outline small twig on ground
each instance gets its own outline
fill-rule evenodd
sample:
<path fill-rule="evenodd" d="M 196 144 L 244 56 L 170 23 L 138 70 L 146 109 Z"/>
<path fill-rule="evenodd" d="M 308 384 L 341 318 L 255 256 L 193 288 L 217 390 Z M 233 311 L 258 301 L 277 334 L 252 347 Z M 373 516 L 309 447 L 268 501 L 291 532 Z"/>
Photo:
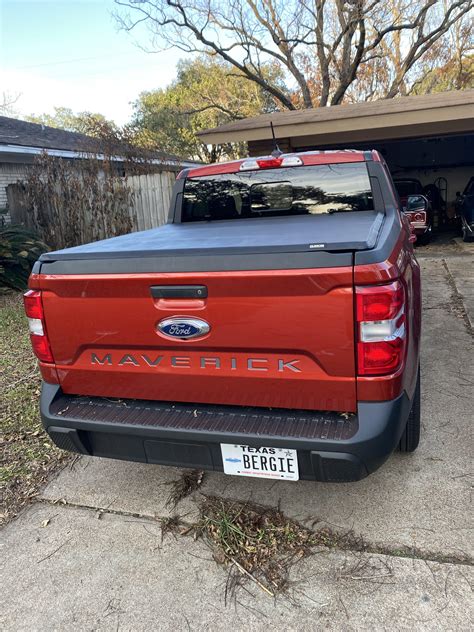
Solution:
<path fill-rule="evenodd" d="M 236 567 L 242 574 L 246 576 L 259 586 L 262 590 L 268 594 L 269 596 L 274 597 L 275 593 L 272 592 L 250 573 L 237 562 L 233 557 L 227 556 L 228 558 Z"/>
<path fill-rule="evenodd" d="M 50 558 L 54 555 L 60 550 L 71 540 L 72 540 L 72 537 L 70 537 L 58 547 L 46 556 L 43 558 L 37 561 L 38 564 Z"/>

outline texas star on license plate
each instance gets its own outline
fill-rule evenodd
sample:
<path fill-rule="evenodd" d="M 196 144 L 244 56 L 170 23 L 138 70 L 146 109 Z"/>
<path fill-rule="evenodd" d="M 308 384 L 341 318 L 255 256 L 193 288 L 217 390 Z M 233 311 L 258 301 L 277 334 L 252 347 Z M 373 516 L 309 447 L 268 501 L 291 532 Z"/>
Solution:
<path fill-rule="evenodd" d="M 221 444 L 221 448 L 224 470 L 226 474 L 242 476 L 265 478 L 297 481 L 299 478 L 297 451 L 285 448 L 263 447 L 252 447 L 243 445 L 225 444 Z"/>

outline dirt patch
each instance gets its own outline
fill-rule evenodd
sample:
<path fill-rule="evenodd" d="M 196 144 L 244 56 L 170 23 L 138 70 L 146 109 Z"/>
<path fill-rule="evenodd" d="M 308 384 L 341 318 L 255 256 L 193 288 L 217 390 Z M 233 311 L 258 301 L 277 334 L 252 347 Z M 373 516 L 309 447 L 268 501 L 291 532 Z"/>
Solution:
<path fill-rule="evenodd" d="M 14 517 L 29 500 L 36 495 L 49 476 L 69 459 L 69 455 L 55 448 L 42 428 L 39 413 L 40 376 L 36 360 L 31 349 L 26 319 L 23 313 L 22 297 L 18 292 L 1 296 L 0 305 L 0 524 Z"/>
<path fill-rule="evenodd" d="M 433 235 L 430 243 L 423 246 L 415 242 L 415 254 L 417 258 L 431 257 L 438 258 L 448 256 L 459 255 L 463 253 L 462 247 L 457 243 L 455 239 L 458 234 L 456 231 L 450 231 L 446 232 L 441 232 Z"/>

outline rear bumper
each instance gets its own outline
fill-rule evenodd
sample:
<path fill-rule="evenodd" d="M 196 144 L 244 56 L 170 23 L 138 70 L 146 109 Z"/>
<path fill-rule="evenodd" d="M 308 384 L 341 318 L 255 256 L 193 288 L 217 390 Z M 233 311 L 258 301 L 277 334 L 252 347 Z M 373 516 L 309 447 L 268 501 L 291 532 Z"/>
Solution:
<path fill-rule="evenodd" d="M 406 424 L 411 404 L 406 394 L 387 402 L 359 402 L 357 414 L 347 419 L 337 413 L 281 410 L 168 403 L 136 400 L 121 400 L 113 401 L 102 398 L 71 396 L 63 394 L 59 386 L 43 383 L 41 398 L 41 413 L 43 424 L 54 443 L 63 449 L 84 454 L 135 461 L 222 471 L 223 467 L 219 443 L 237 443 L 254 446 L 285 447 L 298 450 L 300 478 L 323 481 L 353 481 L 363 479 L 382 465 L 397 446 Z"/>
<path fill-rule="evenodd" d="M 425 226 L 427 225 L 419 226 L 415 226 L 411 225 L 413 226 L 413 231 L 416 235 L 421 236 L 422 236 L 431 232 L 431 226 Z"/>

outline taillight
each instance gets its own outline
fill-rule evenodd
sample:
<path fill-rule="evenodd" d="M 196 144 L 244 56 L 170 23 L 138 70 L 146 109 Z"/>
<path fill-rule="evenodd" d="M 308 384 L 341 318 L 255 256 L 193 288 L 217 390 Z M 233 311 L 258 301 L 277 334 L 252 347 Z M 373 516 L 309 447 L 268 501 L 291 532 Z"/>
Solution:
<path fill-rule="evenodd" d="M 406 333 L 405 302 L 405 293 L 403 285 L 398 280 L 390 284 L 378 286 L 356 286 L 356 313 L 358 328 L 357 354 L 359 375 L 386 375 L 396 372 L 401 366 L 404 360 Z"/>
<path fill-rule="evenodd" d="M 406 214 L 408 218 L 410 223 L 421 224 L 426 224 L 427 220 L 427 216 L 425 211 L 419 211 L 415 212 L 407 212 Z"/>
<path fill-rule="evenodd" d="M 24 295 L 24 304 L 26 315 L 28 319 L 31 343 L 35 354 L 40 361 L 46 363 L 53 363 L 54 361 L 46 331 L 44 320 L 44 316 L 41 298 L 41 292 L 36 290 L 29 290 Z"/>

